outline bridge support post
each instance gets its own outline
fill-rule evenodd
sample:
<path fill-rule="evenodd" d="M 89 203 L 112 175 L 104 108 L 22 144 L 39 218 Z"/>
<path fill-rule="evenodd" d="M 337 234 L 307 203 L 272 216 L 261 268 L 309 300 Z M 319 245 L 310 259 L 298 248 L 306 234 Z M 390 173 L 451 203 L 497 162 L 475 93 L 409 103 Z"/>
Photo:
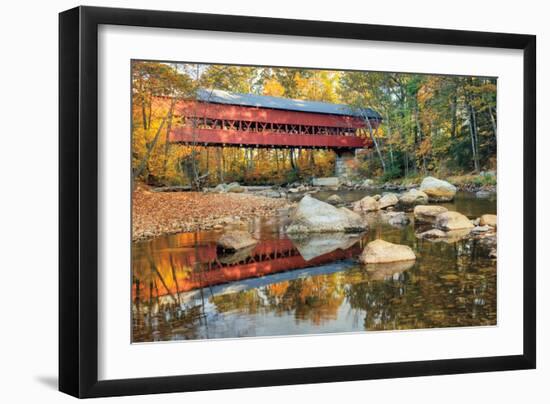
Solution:
<path fill-rule="evenodd" d="M 355 166 L 355 150 L 347 150 L 345 151 L 336 151 L 335 168 L 335 177 L 349 177 L 353 175 Z"/>

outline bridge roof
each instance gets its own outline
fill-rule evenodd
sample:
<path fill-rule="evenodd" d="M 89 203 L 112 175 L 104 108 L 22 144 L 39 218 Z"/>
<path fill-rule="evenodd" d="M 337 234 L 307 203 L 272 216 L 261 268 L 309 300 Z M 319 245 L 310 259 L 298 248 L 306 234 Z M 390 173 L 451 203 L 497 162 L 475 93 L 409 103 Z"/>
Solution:
<path fill-rule="evenodd" d="M 273 109 L 324 114 L 363 117 L 367 116 L 370 119 L 382 119 L 381 115 L 375 111 L 369 108 L 354 109 L 347 105 L 322 102 L 301 100 L 278 97 L 249 94 L 235 93 L 221 90 L 211 89 L 199 89 L 197 92 L 197 97 L 199 101 L 222 104 L 267 108 Z"/>

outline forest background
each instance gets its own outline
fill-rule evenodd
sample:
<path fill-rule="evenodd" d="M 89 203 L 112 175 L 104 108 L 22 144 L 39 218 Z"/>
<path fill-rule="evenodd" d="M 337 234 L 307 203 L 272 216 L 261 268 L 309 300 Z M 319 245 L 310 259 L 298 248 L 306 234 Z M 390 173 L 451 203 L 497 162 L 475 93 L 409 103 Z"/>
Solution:
<path fill-rule="evenodd" d="M 455 183 L 465 178 L 483 185 L 493 185 L 497 177 L 478 174 L 496 170 L 497 130 L 496 95 L 496 78 L 354 71 L 337 71 L 290 68 L 240 66 L 134 61 L 132 67 L 132 162 L 134 180 L 152 185 L 190 185 L 199 177 L 206 186 L 235 181 L 250 185 L 285 184 L 317 177 L 331 176 L 334 171 L 334 152 L 326 150 L 213 147 L 172 144 L 167 141 L 171 128 L 178 124 L 178 117 L 173 113 L 176 100 L 195 99 L 198 89 L 216 89 L 234 92 L 343 104 L 356 108 L 370 107 L 382 115 L 382 124 L 375 134 L 375 147 L 357 156 L 355 171 L 357 177 L 374 179 L 379 182 L 396 181 L 415 181 L 420 177 L 432 175 L 442 178 L 453 178 Z M 157 96 L 170 97 L 171 103 L 154 103 Z"/>

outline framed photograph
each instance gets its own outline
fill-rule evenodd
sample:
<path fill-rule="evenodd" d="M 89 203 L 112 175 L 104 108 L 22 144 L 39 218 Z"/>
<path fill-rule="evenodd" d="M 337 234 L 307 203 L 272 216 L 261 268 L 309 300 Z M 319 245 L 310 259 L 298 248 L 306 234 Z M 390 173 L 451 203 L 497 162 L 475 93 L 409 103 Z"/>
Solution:
<path fill-rule="evenodd" d="M 59 14 L 60 144 L 59 390 L 78 398 L 480 372 L 536 368 L 535 194 L 535 36 L 525 35 L 157 11 L 79 7 Z"/>

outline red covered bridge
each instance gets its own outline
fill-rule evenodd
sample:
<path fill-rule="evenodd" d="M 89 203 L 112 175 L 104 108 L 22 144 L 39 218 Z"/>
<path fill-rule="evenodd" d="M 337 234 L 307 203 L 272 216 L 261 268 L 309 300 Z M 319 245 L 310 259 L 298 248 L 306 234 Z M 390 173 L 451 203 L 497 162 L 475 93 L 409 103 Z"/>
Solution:
<path fill-rule="evenodd" d="M 374 130 L 378 127 L 382 119 L 378 113 L 369 108 L 353 109 L 346 105 L 290 99 L 277 97 L 234 93 L 218 90 L 208 90 L 202 89 L 197 92 L 197 100 L 179 101 L 174 108 L 177 120 L 170 133 L 170 142 L 211 146 L 302 148 L 326 148 L 338 151 L 349 151 L 359 148 L 371 147 L 372 141 L 368 135 L 369 124 Z"/>

